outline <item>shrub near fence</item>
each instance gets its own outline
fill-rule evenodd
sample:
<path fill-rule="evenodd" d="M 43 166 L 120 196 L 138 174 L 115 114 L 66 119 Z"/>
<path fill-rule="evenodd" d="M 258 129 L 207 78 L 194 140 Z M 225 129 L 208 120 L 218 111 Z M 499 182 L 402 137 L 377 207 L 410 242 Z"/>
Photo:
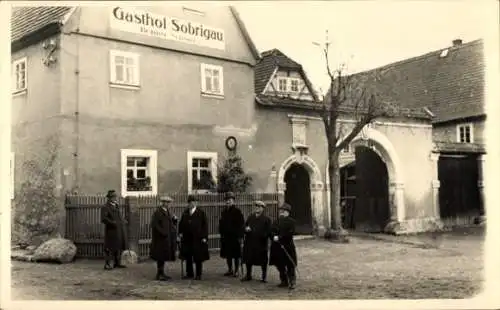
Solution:
<path fill-rule="evenodd" d="M 103 258 L 103 249 L 104 227 L 100 220 L 100 209 L 106 202 L 106 196 L 67 195 L 66 200 L 66 237 L 74 242 L 77 247 L 77 257 L 94 258 Z M 149 246 L 151 242 L 151 230 L 150 223 L 153 212 L 160 205 L 159 196 L 144 196 L 136 198 L 119 198 L 118 203 L 123 216 L 128 220 L 130 212 L 130 199 L 137 199 L 138 209 L 138 228 L 135 236 L 129 236 L 129 240 L 135 240 L 138 244 L 138 254 L 141 259 L 147 259 L 149 255 Z M 199 208 L 205 211 L 209 226 L 209 248 L 214 249 L 219 248 L 218 224 L 221 212 L 225 206 L 222 193 L 197 195 Z M 278 215 L 278 193 L 246 193 L 244 194 L 236 194 L 236 204 L 242 211 L 246 218 L 252 213 L 254 200 L 263 200 L 267 206 L 265 214 L 275 220 Z M 171 207 L 171 211 L 180 218 L 183 211 L 187 206 L 187 194 L 175 194 L 170 195 L 174 200 Z"/>

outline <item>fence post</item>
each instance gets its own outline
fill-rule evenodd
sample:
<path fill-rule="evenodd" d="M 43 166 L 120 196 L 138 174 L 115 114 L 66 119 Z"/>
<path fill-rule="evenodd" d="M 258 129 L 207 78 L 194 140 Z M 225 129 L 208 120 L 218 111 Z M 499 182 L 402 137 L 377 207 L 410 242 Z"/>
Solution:
<path fill-rule="evenodd" d="M 129 251 L 126 258 L 128 264 L 133 264 L 138 262 L 139 248 L 139 235 L 140 223 L 138 205 L 138 197 L 126 197 L 125 204 L 125 215 L 127 222 L 127 229 L 128 247 Z"/>
<path fill-rule="evenodd" d="M 69 204 L 69 198 L 67 194 L 64 194 L 61 198 L 62 202 L 63 200 L 63 205 L 61 209 L 61 216 L 60 221 L 59 232 L 63 238 L 68 238 L 70 229 L 68 223 L 69 225 L 68 216 L 68 211 L 67 207 Z"/>

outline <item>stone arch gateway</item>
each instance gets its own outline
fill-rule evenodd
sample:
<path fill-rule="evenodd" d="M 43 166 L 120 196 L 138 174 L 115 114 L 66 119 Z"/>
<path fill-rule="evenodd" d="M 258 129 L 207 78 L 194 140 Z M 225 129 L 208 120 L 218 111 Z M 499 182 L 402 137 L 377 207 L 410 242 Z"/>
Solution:
<path fill-rule="evenodd" d="M 393 145 L 386 135 L 379 131 L 371 127 L 366 127 L 360 135 L 356 136 L 351 143 L 351 147 L 362 146 L 371 148 L 382 160 L 386 164 L 389 181 L 389 198 L 390 222 L 385 229 L 388 233 L 394 230 L 396 225 L 403 222 L 405 218 L 405 214 L 404 173 L 402 164 L 397 152 Z"/>
<path fill-rule="evenodd" d="M 278 187 L 278 192 L 282 198 L 283 197 L 286 189 L 285 175 L 287 171 L 292 165 L 297 164 L 301 165 L 306 169 L 309 174 L 310 184 L 312 222 L 313 228 L 316 232 L 321 234 L 325 229 L 325 219 L 324 212 L 323 193 L 324 187 L 319 166 L 316 163 L 310 156 L 296 152 L 296 153 L 288 157 L 281 165 L 278 171 L 277 179 Z"/>

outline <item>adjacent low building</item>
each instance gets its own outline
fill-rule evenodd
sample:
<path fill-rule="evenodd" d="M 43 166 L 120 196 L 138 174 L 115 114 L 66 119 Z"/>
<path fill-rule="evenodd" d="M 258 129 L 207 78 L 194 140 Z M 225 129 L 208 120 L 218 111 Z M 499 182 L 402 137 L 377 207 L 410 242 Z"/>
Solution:
<path fill-rule="evenodd" d="M 379 81 L 368 80 L 365 86 L 370 87 L 380 85 L 394 85 L 391 91 L 385 92 L 386 100 L 393 102 L 400 106 L 415 110 L 424 109 L 431 115 L 432 131 L 432 148 L 425 147 L 408 140 L 405 148 L 417 151 L 425 150 L 434 167 L 432 182 L 433 193 L 437 193 L 434 215 L 449 225 L 472 224 L 484 215 L 483 196 L 483 164 L 486 153 L 484 130 L 486 119 L 484 104 L 484 65 L 483 40 L 476 40 L 466 43 L 458 39 L 453 41 L 451 46 L 384 66 L 375 70 L 383 73 Z M 408 184 L 421 176 L 420 166 L 412 163 L 411 157 L 404 157 L 407 162 L 405 169 L 414 171 L 406 177 Z M 355 75 L 359 77 L 368 76 L 375 71 L 371 70 Z M 419 203 L 417 210 L 424 210 L 426 203 Z"/>

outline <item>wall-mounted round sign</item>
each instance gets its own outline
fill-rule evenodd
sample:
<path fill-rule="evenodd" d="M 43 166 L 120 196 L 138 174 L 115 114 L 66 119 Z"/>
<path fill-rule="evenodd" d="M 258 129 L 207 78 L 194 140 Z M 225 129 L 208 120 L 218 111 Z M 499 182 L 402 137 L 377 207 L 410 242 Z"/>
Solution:
<path fill-rule="evenodd" d="M 227 138 L 225 144 L 227 149 L 231 151 L 235 150 L 237 146 L 237 141 L 235 137 L 233 136 L 231 136 Z"/>

